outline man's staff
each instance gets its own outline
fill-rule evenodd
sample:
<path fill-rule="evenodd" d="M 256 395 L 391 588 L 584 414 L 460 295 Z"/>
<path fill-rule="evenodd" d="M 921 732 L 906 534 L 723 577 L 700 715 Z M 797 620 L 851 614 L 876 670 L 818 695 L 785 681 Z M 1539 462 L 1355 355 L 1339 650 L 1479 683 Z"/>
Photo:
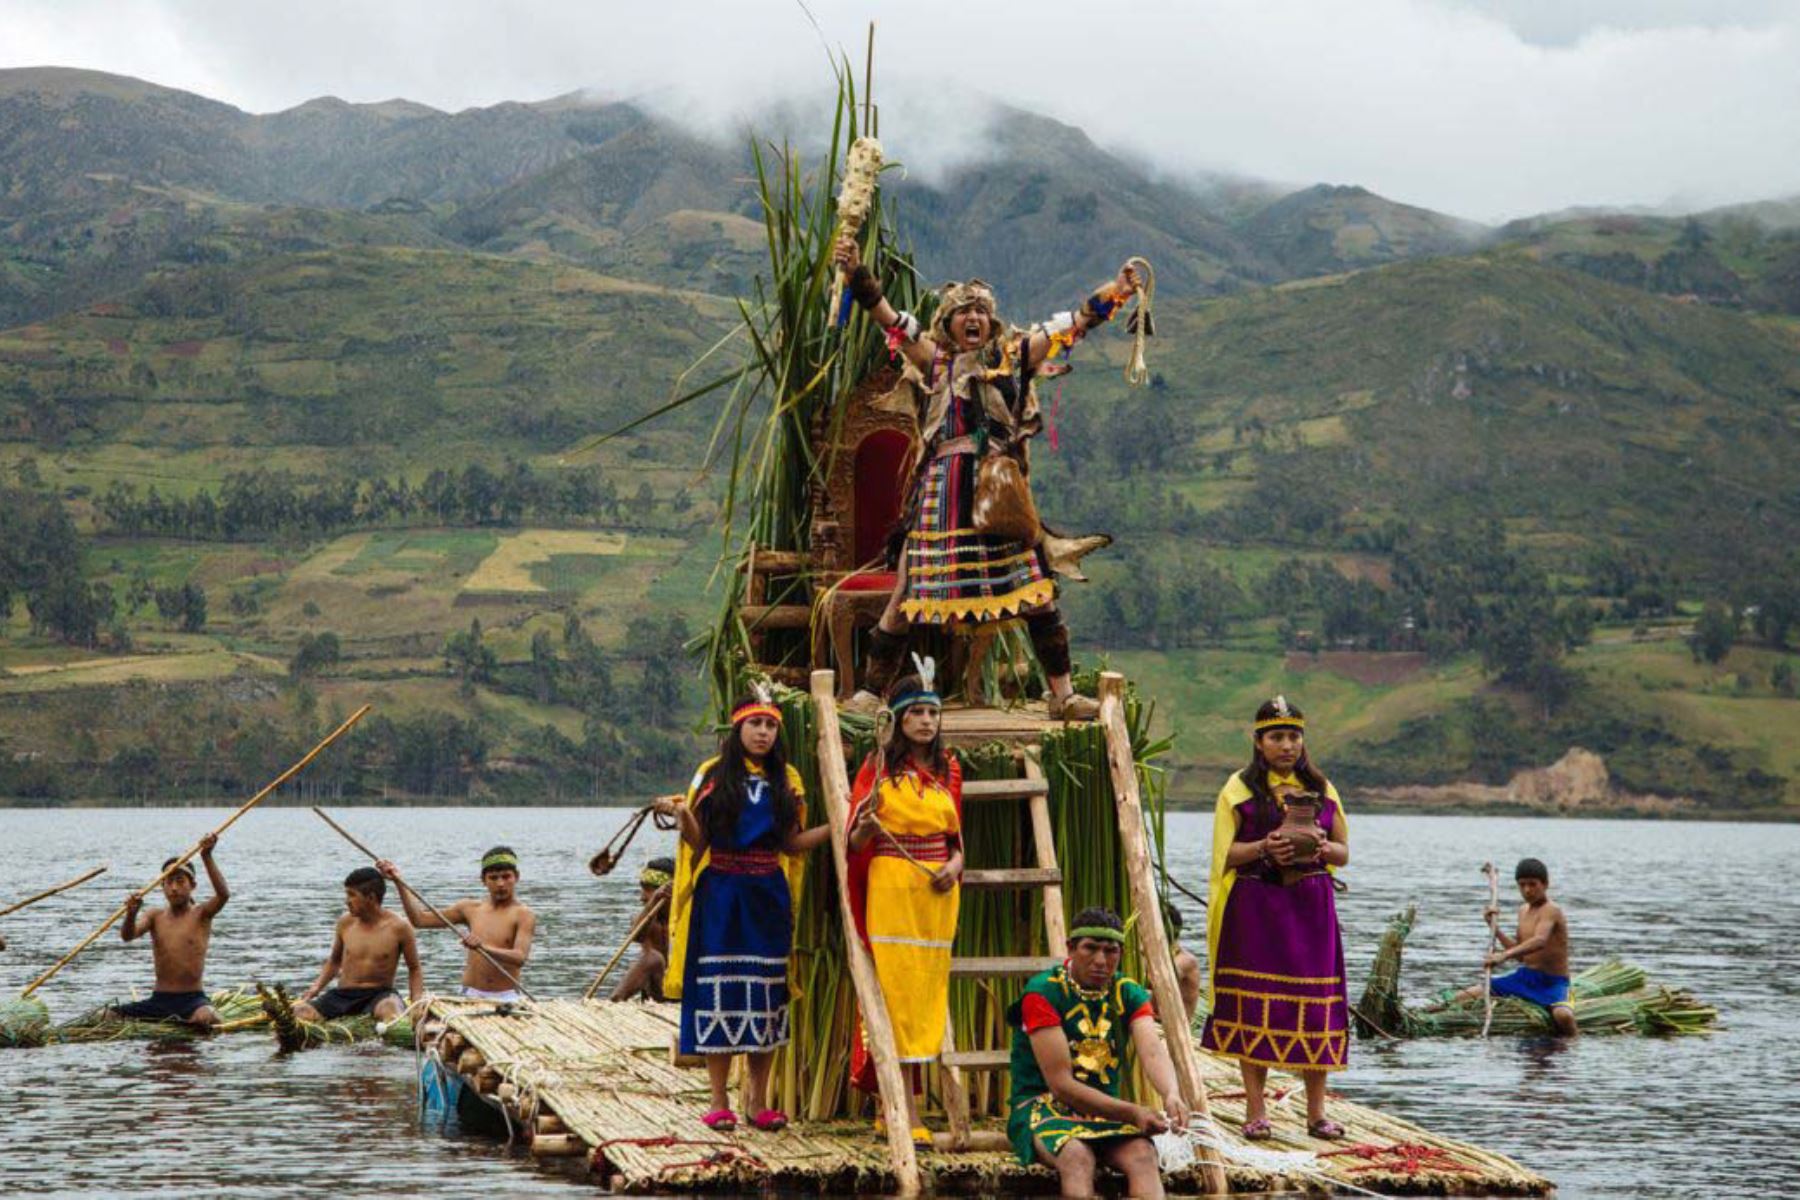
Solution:
<path fill-rule="evenodd" d="M 107 871 L 109 866 L 101 865 L 75 878 L 37 893 L 0 910 L 0 916 L 5 916 L 67 890 L 74 888 Z"/>
<path fill-rule="evenodd" d="M 1484 862 L 1482 869 L 1488 879 L 1490 896 L 1487 911 L 1490 929 L 1490 940 L 1487 953 L 1490 957 L 1500 938 L 1498 927 L 1498 872 L 1493 862 Z M 1484 1018 L 1481 1033 L 1484 1039 L 1489 1036 L 1494 1004 L 1491 988 L 1494 967 L 1489 961 L 1485 966 L 1483 985 Z"/>

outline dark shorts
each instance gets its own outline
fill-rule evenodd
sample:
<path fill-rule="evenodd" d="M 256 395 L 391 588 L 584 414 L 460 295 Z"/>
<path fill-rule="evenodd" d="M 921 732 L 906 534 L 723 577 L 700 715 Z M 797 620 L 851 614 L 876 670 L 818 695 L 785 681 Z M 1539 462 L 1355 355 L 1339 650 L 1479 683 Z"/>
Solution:
<path fill-rule="evenodd" d="M 113 1012 L 120 1017 L 142 1020 L 187 1021 L 200 1009 L 210 1004 L 210 998 L 203 991 L 175 992 L 153 991 L 149 999 L 128 1004 L 113 1006 Z"/>
<path fill-rule="evenodd" d="M 369 1013 L 386 997 L 400 998 L 394 989 L 386 987 L 366 988 L 333 988 L 319 995 L 309 1002 L 322 1019 L 332 1020 L 344 1017 Z"/>

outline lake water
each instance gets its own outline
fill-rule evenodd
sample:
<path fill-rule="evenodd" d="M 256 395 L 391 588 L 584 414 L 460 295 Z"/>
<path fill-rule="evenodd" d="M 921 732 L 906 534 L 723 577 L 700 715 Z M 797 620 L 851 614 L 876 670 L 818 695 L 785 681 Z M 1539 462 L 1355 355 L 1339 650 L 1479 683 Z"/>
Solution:
<path fill-rule="evenodd" d="M 1478 977 L 1484 858 L 1508 867 L 1526 853 L 1549 861 L 1555 895 L 1570 912 L 1577 969 L 1607 954 L 1619 954 L 1720 1007 L 1724 1025 L 1712 1036 L 1685 1039 L 1587 1038 L 1569 1045 L 1512 1039 L 1353 1045 L 1351 1068 L 1332 1084 L 1341 1093 L 1514 1156 L 1557 1181 L 1562 1197 L 1800 1196 L 1800 858 L 1800 826 L 1374 816 L 1353 820 L 1351 892 L 1340 898 L 1354 997 L 1388 915 L 1410 901 L 1421 906 L 1404 977 L 1408 996 Z M 579 1195 L 594 1189 L 477 1140 L 421 1130 L 414 1120 L 413 1056 L 377 1045 L 327 1048 L 278 1059 L 269 1038 L 244 1034 L 204 1043 L 140 1042 L 0 1051 L 0 1195 L 145 1195 L 168 1191 L 265 1197 L 319 1194 Z M 477 856 L 492 843 L 510 843 L 523 857 L 522 894 L 541 915 L 528 982 L 540 994 L 576 994 L 619 942 L 637 905 L 630 882 L 643 858 L 668 851 L 673 835 L 645 831 L 611 879 L 594 880 L 585 862 L 626 815 L 605 809 L 341 809 L 340 818 L 369 845 L 400 860 L 412 882 L 437 903 L 477 892 Z M 19 989 L 224 813 L 192 810 L 0 811 L 6 865 L 0 904 L 110 860 L 109 876 L 1 920 L 0 982 Z M 217 924 L 207 976 L 213 988 L 262 979 L 304 986 L 324 958 L 354 852 L 304 809 L 257 810 L 227 835 L 218 857 L 235 894 Z M 150 951 L 108 934 L 41 992 L 58 1020 L 150 984 Z M 1182 881 L 1202 891 L 1211 818 L 1180 813 L 1169 818 L 1170 865 Z M 453 988 L 463 957 L 446 934 L 425 933 L 420 940 L 431 985 Z"/>

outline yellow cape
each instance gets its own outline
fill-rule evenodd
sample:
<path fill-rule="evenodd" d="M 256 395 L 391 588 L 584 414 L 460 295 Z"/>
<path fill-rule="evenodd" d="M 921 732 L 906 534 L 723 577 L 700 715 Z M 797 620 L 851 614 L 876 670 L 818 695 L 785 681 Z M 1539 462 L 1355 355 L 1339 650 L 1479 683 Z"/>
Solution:
<path fill-rule="evenodd" d="M 1238 826 L 1237 806 L 1252 798 L 1252 792 L 1239 771 L 1232 774 L 1219 794 L 1214 815 L 1207 918 L 1207 974 L 1209 1003 L 1217 1003 L 1213 991 L 1214 973 L 1226 906 L 1238 872 L 1225 866 L 1227 854 L 1236 837 Z M 1327 780 L 1327 795 L 1336 803 L 1339 815 L 1343 816 L 1344 808 L 1335 786 Z"/>
<path fill-rule="evenodd" d="M 665 999 L 676 1000 L 681 997 L 687 941 L 695 885 L 709 862 L 709 852 L 696 855 L 685 839 L 678 839 L 675 873 L 671 896 L 669 926 L 669 945 L 663 991 Z M 783 869 L 788 879 L 796 919 L 799 910 L 805 863 L 805 856 L 782 855 Z M 803 780 L 797 769 L 790 764 L 787 769 L 789 787 L 799 803 L 799 820 L 801 827 L 805 828 L 806 814 Z M 684 803 L 691 805 L 695 802 L 697 793 L 707 774 L 718 760 L 717 755 L 700 765 L 690 784 Z M 790 978 L 790 992 L 794 991 Z"/>

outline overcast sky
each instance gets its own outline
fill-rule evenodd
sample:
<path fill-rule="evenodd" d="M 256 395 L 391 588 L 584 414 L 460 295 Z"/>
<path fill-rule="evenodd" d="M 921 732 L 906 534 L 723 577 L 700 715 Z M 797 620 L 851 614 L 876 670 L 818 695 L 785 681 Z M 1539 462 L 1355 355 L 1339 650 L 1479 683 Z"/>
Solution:
<path fill-rule="evenodd" d="M 860 58 L 867 20 L 878 21 L 877 90 L 889 152 L 930 170 L 981 144 L 984 95 L 1076 123 L 1103 145 L 1134 151 L 1174 173 L 1208 168 L 1297 183 L 1359 183 L 1393 198 L 1488 221 L 1581 204 L 1696 207 L 1800 193 L 1800 0 L 1043 0 L 1014 5 L 926 0 L 848 4 L 810 0 L 818 32 L 796 0 L 536 0 L 302 0 L 0 0 L 0 66 L 67 65 L 130 74 L 266 113 L 327 93 L 358 102 L 403 96 L 450 110 L 589 88 L 607 96 L 644 97 L 711 129 L 784 91 L 802 96 L 830 88 L 820 37 Z"/>

